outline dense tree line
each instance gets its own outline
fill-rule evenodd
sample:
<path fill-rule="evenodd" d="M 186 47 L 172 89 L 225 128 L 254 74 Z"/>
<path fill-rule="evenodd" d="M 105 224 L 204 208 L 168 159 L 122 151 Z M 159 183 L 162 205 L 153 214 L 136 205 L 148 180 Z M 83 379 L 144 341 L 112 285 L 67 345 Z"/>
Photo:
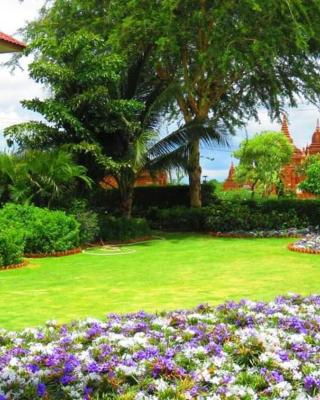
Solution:
<path fill-rule="evenodd" d="M 26 53 L 34 56 L 29 68 L 30 76 L 47 87 L 51 94 L 45 99 L 34 99 L 22 101 L 25 108 L 41 113 L 46 122 L 31 122 L 10 127 L 5 131 L 8 141 L 15 144 L 19 152 L 61 148 L 73 154 L 78 162 L 86 167 L 91 178 L 98 181 L 106 174 L 111 174 L 116 178 L 121 193 L 123 214 L 131 215 L 133 185 L 136 177 L 143 168 L 157 169 L 178 166 L 184 168 L 189 176 L 191 207 L 201 207 L 201 189 L 200 144 L 214 142 L 225 143 L 236 128 L 245 124 L 248 118 L 256 117 L 260 106 L 267 108 L 272 118 L 278 117 L 285 103 L 295 107 L 299 95 L 317 103 L 319 97 L 320 3 L 315 0 L 242 0 L 174 0 L 170 1 L 140 0 L 53 0 L 43 7 L 39 18 L 26 26 L 24 32 L 28 47 Z M 179 128 L 164 137 L 159 136 L 160 126 L 173 119 L 181 122 Z"/>

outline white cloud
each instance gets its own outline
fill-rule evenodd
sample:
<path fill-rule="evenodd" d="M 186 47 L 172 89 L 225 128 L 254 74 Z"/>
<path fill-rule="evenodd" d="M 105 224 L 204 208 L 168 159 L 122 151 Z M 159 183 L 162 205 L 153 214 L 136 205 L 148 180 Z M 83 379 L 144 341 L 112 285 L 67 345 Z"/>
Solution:
<path fill-rule="evenodd" d="M 9 125 L 31 119 L 38 119 L 41 117 L 22 109 L 20 101 L 24 99 L 29 99 L 35 97 L 42 97 L 44 92 L 41 85 L 36 84 L 33 80 L 29 78 L 27 68 L 30 59 L 23 59 L 22 64 L 23 70 L 17 69 L 12 73 L 5 67 L 0 64 L 0 131 L 5 127 Z M 25 0 L 22 2 L 18 0 L 0 0 L 0 31 L 13 36 L 19 39 L 16 32 L 25 25 L 27 20 L 31 20 L 37 17 L 38 11 L 45 1 L 41 0 Z M 10 59 L 11 55 L 0 55 L 0 63 L 4 63 Z M 3 143 L 3 140 L 0 140 L 0 147 Z"/>
<path fill-rule="evenodd" d="M 219 181 L 224 180 L 224 179 L 228 174 L 229 169 L 202 169 L 202 177 L 207 177 L 207 180 L 213 179 L 217 179 Z"/>

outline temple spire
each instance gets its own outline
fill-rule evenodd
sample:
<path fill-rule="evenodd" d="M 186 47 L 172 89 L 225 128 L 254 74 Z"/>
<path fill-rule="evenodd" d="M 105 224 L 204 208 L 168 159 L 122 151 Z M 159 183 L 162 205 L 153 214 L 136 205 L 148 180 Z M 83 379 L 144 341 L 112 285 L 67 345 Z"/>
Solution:
<path fill-rule="evenodd" d="M 287 115 L 284 113 L 282 115 L 283 116 L 281 130 L 290 142 L 293 143 L 293 141 L 289 131 Z"/>

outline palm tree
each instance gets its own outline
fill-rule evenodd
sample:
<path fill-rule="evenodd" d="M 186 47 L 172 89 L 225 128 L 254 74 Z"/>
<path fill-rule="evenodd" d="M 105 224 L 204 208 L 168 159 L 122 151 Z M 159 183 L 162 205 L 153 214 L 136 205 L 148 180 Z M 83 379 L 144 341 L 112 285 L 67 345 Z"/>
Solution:
<path fill-rule="evenodd" d="M 35 151 L 35 150 L 12 155 L 6 154 L 0 154 L 0 164 L 2 192 L 7 192 L 12 201 L 22 203 L 34 203 L 38 205 L 50 207 L 56 201 L 61 200 L 66 193 L 70 191 L 79 179 L 90 187 L 91 183 L 91 179 L 87 177 L 85 167 L 75 164 L 70 154 L 60 150 L 48 151 Z"/>
<path fill-rule="evenodd" d="M 161 168 L 168 169 L 178 167 L 182 169 L 185 173 L 189 175 L 189 179 L 190 191 L 190 205 L 197 203 L 192 197 L 193 194 L 201 193 L 200 181 L 190 179 L 191 173 L 196 163 L 199 167 L 199 173 L 201 176 L 200 157 L 200 152 L 194 152 L 194 144 L 195 140 L 199 145 L 207 146 L 218 145 L 228 146 L 227 136 L 229 132 L 225 126 L 214 121 L 209 119 L 198 121 L 193 121 L 182 126 L 160 140 L 150 149 L 149 154 L 151 158 L 150 164 L 155 168 Z"/>

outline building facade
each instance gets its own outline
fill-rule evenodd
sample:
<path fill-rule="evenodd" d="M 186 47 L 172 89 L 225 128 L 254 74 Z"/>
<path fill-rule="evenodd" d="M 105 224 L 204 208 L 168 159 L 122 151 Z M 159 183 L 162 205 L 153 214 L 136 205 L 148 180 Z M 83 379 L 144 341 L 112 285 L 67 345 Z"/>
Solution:
<path fill-rule="evenodd" d="M 162 171 L 158 172 L 153 176 L 147 171 L 142 171 L 141 173 L 136 180 L 135 184 L 136 188 L 138 186 L 166 186 L 168 183 L 168 177 L 166 171 Z M 118 185 L 115 178 L 111 175 L 108 175 L 102 180 L 101 185 L 104 189 L 113 189 L 118 188 Z"/>
<path fill-rule="evenodd" d="M 19 52 L 23 50 L 26 46 L 23 42 L 19 41 L 8 35 L 1 32 L 0 33 L 0 53 L 8 53 Z"/>
<path fill-rule="evenodd" d="M 307 156 L 312 155 L 320 154 L 320 128 L 319 119 L 317 122 L 316 128 L 312 136 L 311 142 L 312 143 L 303 149 L 296 148 L 289 130 L 287 117 L 284 115 L 282 120 L 281 131 L 292 145 L 294 149 L 291 162 L 283 168 L 282 176 L 282 180 L 285 190 L 295 192 L 299 198 L 310 198 L 314 196 L 309 193 L 301 191 L 297 186 L 303 181 L 304 177 L 298 173 L 299 166 L 301 165 Z M 239 185 L 234 179 L 235 168 L 232 162 L 230 167 L 228 177 L 224 183 L 223 188 L 225 190 L 236 190 L 243 186 Z"/>

